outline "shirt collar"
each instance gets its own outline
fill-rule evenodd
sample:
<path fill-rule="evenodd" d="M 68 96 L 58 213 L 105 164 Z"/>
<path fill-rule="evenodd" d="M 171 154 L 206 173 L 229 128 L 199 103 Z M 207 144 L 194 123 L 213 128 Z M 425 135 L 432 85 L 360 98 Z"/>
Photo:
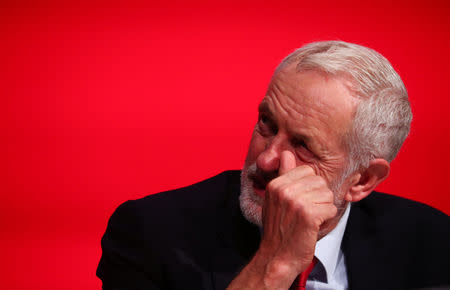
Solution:
<path fill-rule="evenodd" d="M 327 278 L 327 281 L 330 281 L 335 271 L 338 260 L 342 240 L 345 230 L 350 211 L 351 204 L 349 203 L 344 213 L 340 219 L 336 227 L 329 233 L 321 239 L 316 243 L 315 253 L 315 257 L 321 262 L 325 269 Z"/>

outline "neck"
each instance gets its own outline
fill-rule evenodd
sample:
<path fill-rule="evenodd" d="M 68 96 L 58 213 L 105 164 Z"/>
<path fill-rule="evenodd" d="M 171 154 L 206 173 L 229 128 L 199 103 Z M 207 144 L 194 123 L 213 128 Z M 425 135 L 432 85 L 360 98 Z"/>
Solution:
<path fill-rule="evenodd" d="M 319 240 L 325 236 L 335 228 L 339 222 L 339 221 L 345 212 L 346 209 L 348 205 L 348 202 L 345 202 L 343 206 L 338 207 L 338 212 L 335 217 L 324 222 L 321 226 L 319 230 L 318 236 L 318 240 Z"/>

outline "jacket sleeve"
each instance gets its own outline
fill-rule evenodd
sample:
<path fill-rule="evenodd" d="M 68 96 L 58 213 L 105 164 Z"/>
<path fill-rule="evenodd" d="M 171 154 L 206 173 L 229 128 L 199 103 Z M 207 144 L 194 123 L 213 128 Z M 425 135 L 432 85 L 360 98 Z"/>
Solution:
<path fill-rule="evenodd" d="M 122 290 L 155 289 L 162 289 L 161 282 L 161 268 L 148 251 L 149 247 L 144 238 L 143 226 L 143 222 L 139 215 L 139 211 L 136 207 L 134 201 L 128 201 L 118 207 L 111 217 L 101 243 L 102 247 L 102 255 L 97 270 L 97 275 L 102 281 L 103 285 L 103 289 L 108 290 L 118 289 Z"/>

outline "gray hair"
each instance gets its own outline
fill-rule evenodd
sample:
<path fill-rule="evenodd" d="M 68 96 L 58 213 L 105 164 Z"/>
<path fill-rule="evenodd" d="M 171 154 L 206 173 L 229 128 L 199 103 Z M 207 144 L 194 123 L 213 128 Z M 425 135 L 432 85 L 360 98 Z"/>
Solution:
<path fill-rule="evenodd" d="M 377 52 L 369 48 L 341 41 L 323 41 L 308 44 L 294 51 L 281 62 L 276 71 L 280 70 L 289 64 L 296 63 L 296 71 L 317 70 L 333 76 L 347 78 L 352 84 L 351 91 L 359 100 L 351 126 L 344 141 L 349 153 L 348 163 L 345 169 L 344 178 L 356 170 L 368 167 L 369 161 L 375 158 L 382 158 L 390 162 L 395 158 L 409 132 L 412 115 L 406 89 L 400 77 L 387 59 Z"/>

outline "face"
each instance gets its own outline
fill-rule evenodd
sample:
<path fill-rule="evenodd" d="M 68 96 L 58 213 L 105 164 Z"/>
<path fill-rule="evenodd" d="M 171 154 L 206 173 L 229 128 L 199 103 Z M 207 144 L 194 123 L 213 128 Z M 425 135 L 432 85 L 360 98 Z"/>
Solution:
<path fill-rule="evenodd" d="M 266 95 L 259 106 L 259 114 L 258 121 L 255 126 L 241 177 L 241 191 L 240 202 L 244 215 L 249 221 L 262 226 L 262 207 L 264 200 L 266 186 L 270 180 L 278 176 L 281 152 L 287 150 L 294 154 L 297 166 L 308 165 L 312 167 L 317 175 L 324 177 L 330 188 L 335 194 L 335 204 L 341 209 L 345 203 L 343 199 L 344 183 L 341 179 L 342 174 L 347 158 L 347 154 L 343 141 L 344 136 L 350 126 L 355 107 L 355 100 L 351 95 L 345 79 L 327 76 L 321 73 L 312 71 L 296 72 L 295 65 L 290 65 L 275 74 L 270 84 Z"/>

